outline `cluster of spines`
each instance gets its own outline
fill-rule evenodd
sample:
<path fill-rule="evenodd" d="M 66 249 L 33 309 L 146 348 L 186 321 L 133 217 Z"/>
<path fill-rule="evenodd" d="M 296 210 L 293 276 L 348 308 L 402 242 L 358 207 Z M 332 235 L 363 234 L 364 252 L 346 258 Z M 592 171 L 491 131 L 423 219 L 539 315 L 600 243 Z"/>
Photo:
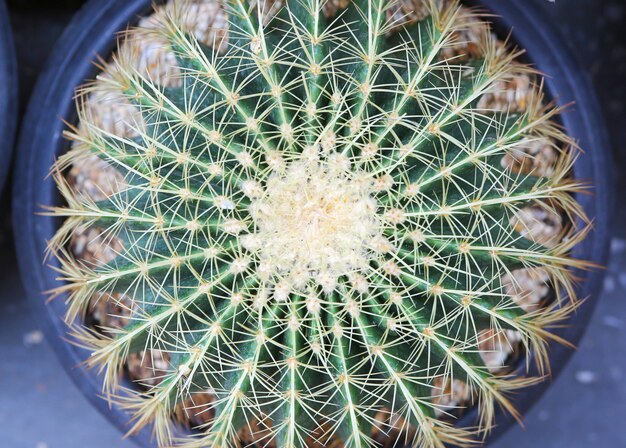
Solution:
<path fill-rule="evenodd" d="M 426 447 L 470 443 L 475 434 L 489 431 L 497 404 L 516 414 L 506 394 L 537 379 L 498 377 L 489 372 L 477 355 L 481 331 L 514 329 L 542 369 L 547 366 L 548 329 L 568 316 L 576 305 L 570 267 L 583 265 L 567 255 L 585 233 L 565 228 L 560 242 L 549 248 L 524 238 L 510 222 L 524 206 L 537 203 L 574 221 L 584 216 L 571 195 L 582 188 L 568 177 L 574 157 L 570 142 L 552 121 L 557 111 L 544 107 L 539 89 L 522 113 L 488 111 L 480 100 L 493 93 L 494 86 L 530 69 L 512 64 L 517 54 L 504 51 L 485 32 L 480 59 L 467 61 L 456 56 L 442 57 L 465 27 L 464 12 L 455 3 L 441 11 L 431 2 L 428 16 L 414 24 L 399 24 L 387 1 L 356 1 L 326 18 L 324 1 L 288 1 L 281 9 L 261 3 L 252 6 L 237 0 L 224 5 L 230 19 L 228 36 L 205 47 L 182 26 L 189 3 L 182 2 L 160 14 L 157 27 L 137 34 L 166 40 L 179 65 L 175 80 L 167 87 L 137 70 L 131 62 L 134 54 L 117 54 L 106 76 L 79 96 L 80 127 L 71 134 L 78 148 L 59 160 L 59 170 L 87 154 L 96 154 L 124 174 L 118 192 L 99 202 L 78 195 L 58 176 L 60 188 L 69 205 L 53 212 L 68 219 L 51 245 L 59 256 L 64 285 L 55 292 L 69 294 L 67 320 L 77 341 L 94 352 L 87 363 L 104 371 L 106 396 L 134 413 L 134 430 L 152 422 L 160 444 L 172 443 L 170 419 L 177 406 L 197 393 L 212 392 L 216 401 L 202 410 L 216 415 L 184 444 L 191 446 L 231 446 L 246 425 L 258 443 L 290 447 L 323 444 L 336 437 L 353 447 L 376 445 L 371 433 L 403 428 L 399 443 Z M 285 284 L 284 262 L 264 276 L 259 269 L 263 254 L 244 242 L 255 236 L 291 248 L 271 226 L 255 218 L 253 208 L 287 200 L 268 187 L 273 179 L 297 187 L 319 179 L 320 166 L 352 182 L 366 182 L 364 201 L 374 201 L 372 236 L 362 243 L 369 265 L 331 264 L 328 257 L 351 257 L 331 246 L 320 259 L 327 260 L 330 282 L 319 281 L 319 266 L 299 285 Z M 500 278 L 523 266 L 545 268 L 558 298 L 553 306 L 525 313 L 505 291 Z M 433 402 L 436 380 L 444 383 L 458 378 L 466 382 L 482 416 L 477 428 L 457 428 L 435 417 L 435 412 L 451 412 Z M 119 238 L 124 248 L 105 266 L 84 265 L 63 248 L 75 229 L 91 225 L 101 227 L 106 238 Z M 117 378 L 130 353 L 167 352 L 170 366 L 146 392 L 123 388 Z M 549 177 L 539 177 L 503 166 L 502 158 L 537 140 L 550 140 L 562 152 Z M 124 294 L 129 324 L 123 328 L 106 328 L 106 336 L 80 324 L 95 293 Z M 95 92 L 115 94 L 139 111 L 124 123 L 130 135 L 120 135 L 100 127 L 83 101 Z M 294 164 L 303 164 L 304 176 L 289 176 Z M 351 267 L 349 272 L 331 271 L 337 265 Z"/>

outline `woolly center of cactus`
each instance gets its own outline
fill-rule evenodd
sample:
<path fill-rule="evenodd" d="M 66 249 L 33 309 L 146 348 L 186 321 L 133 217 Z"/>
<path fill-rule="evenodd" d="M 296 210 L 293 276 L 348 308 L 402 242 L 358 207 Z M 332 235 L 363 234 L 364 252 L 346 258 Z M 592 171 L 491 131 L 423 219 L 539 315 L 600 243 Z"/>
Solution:
<path fill-rule="evenodd" d="M 284 173 L 272 175 L 267 182 L 262 197 L 251 205 L 251 212 L 256 224 L 257 233 L 249 236 L 256 241 L 259 251 L 261 277 L 277 277 L 300 289 L 311 282 L 321 285 L 328 292 L 332 291 L 339 277 L 352 271 L 364 268 L 368 263 L 368 243 L 376 234 L 378 227 L 376 217 L 377 202 L 369 195 L 371 185 L 364 173 L 347 170 L 346 164 L 303 160 L 292 163 Z"/>

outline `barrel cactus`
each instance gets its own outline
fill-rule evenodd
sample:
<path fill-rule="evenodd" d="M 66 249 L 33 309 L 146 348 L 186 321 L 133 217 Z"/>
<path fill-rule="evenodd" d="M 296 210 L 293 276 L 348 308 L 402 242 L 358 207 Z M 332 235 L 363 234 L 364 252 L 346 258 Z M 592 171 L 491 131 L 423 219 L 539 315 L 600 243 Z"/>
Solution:
<path fill-rule="evenodd" d="M 131 412 L 132 432 L 151 424 L 159 445 L 304 447 L 333 445 L 350 447 L 389 446 L 436 447 L 471 444 L 489 432 L 498 406 L 518 417 L 509 394 L 538 380 L 532 377 L 495 374 L 480 355 L 484 335 L 517 334 L 526 355 L 548 374 L 548 343 L 556 338 L 549 329 L 564 322 L 577 305 L 571 268 L 585 265 L 568 254 L 585 233 L 585 215 L 572 196 L 584 187 L 569 176 L 577 149 L 553 119 L 559 110 L 545 106 L 540 82 L 533 83 L 519 108 L 498 101 L 521 73 L 539 79 L 532 69 L 515 62 L 519 54 L 491 38 L 489 27 L 455 1 L 321 0 L 229 1 L 175 1 L 153 15 L 150 26 L 128 32 L 128 38 L 158 38 L 173 63 L 150 77 L 133 62 L 132 46 L 121 47 L 101 77 L 78 94 L 79 124 L 68 133 L 75 148 L 60 158 L 53 171 L 67 204 L 50 212 L 66 218 L 50 246 L 59 261 L 61 286 L 52 293 L 66 295 L 71 340 L 92 352 L 86 364 L 102 372 L 105 398 Z M 112 188 L 94 199 L 71 189 L 62 173 L 69 166 L 94 155 L 117 172 Z M 540 270 L 555 298 L 546 306 L 525 307 L 510 289 L 518 269 Z M 74 233 L 86 228 L 98 228 L 113 254 L 105 264 L 76 258 L 67 247 Z M 565 225 L 554 242 L 532 237 L 524 211 L 532 206 L 584 226 Z M 471 429 L 454 426 L 455 408 L 440 397 L 460 380 L 480 418 Z M 126 132 L 114 132 L 94 114 L 87 101 L 95 95 L 111 98 L 125 111 L 116 118 Z M 153 366 L 157 352 L 162 366 L 138 387 L 120 381 L 120 373 L 131 356 Z M 115 305 L 118 325 L 103 330 L 89 326 L 84 318 L 95 298 Z M 180 409 L 203 417 L 192 431 L 179 431 L 171 422 Z M 190 23 L 207 3 L 221 19 L 204 25 L 202 37 Z M 534 148 L 547 146 L 555 158 L 548 166 L 542 165 Z"/>

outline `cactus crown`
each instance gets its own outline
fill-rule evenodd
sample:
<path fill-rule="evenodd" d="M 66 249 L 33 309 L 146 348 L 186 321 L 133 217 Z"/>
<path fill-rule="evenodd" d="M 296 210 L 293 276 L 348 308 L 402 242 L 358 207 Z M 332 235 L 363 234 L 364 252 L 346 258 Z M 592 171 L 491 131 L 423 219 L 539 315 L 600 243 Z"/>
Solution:
<path fill-rule="evenodd" d="M 175 57 L 176 70 L 167 83 L 146 75 L 129 61 L 132 55 L 120 50 L 101 79 L 85 88 L 78 101 L 80 125 L 70 133 L 76 145 L 56 166 L 60 170 L 93 153 L 122 173 L 116 191 L 97 201 L 74 192 L 60 175 L 56 179 L 68 205 L 52 211 L 67 218 L 51 245 L 60 260 L 63 285 L 56 293 L 69 293 L 67 321 L 77 342 L 93 351 L 87 363 L 102 370 L 106 397 L 132 412 L 136 429 L 152 423 L 160 445 L 210 446 L 217 447 L 244 445 L 243 430 L 261 447 L 328 446 L 334 440 L 347 447 L 377 446 L 394 435 L 395 446 L 442 447 L 447 443 L 463 445 L 489 430 L 498 405 L 515 414 L 506 394 L 536 380 L 495 375 L 478 354 L 481 332 L 518 331 L 525 350 L 545 370 L 550 327 L 568 316 L 576 304 L 569 267 L 581 265 L 567 254 L 585 233 L 567 226 L 552 245 L 529 239 L 518 213 L 533 204 L 574 220 L 584 216 L 571 195 L 582 187 L 568 177 L 575 156 L 571 143 L 552 120 L 557 111 L 543 106 L 540 86 L 535 86 L 522 110 L 498 109 L 487 102 L 518 74 L 532 71 L 514 62 L 517 56 L 492 39 L 485 24 L 472 57 L 456 52 L 474 15 L 454 2 L 444 7 L 423 1 L 416 9 L 405 9 L 408 3 L 383 0 L 251 2 L 232 0 L 221 6 L 228 19 L 228 33 L 213 33 L 212 42 L 201 42 L 186 26 L 191 3 L 180 1 L 157 13 L 154 27 L 129 32 L 131 37 L 159 36 Z M 518 268 L 540 268 L 546 272 L 557 298 L 554 304 L 528 312 L 508 294 L 502 279 Z M 87 226 L 99 227 L 107 238 L 120 241 L 114 259 L 101 267 L 79 260 L 64 247 L 73 233 Z M 481 417 L 475 428 L 459 428 L 437 415 L 454 413 L 435 399 L 453 379 L 465 382 Z M 90 95 L 105 92 L 130 103 L 137 113 L 122 124 L 131 131 L 122 136 L 99 125 L 86 105 Z M 119 383 L 119 373 L 131 353 L 167 352 L 167 368 L 140 390 Z M 105 294 L 128 316 L 124 326 L 97 331 L 80 322 L 95 294 Z M 546 172 L 505 163 L 537 141 L 548 141 L 559 157 Z M 172 414 L 184 403 L 187 411 L 211 416 L 197 430 L 179 440 L 170 423 Z M 209 391 L 214 398 L 208 405 L 194 405 L 194 396 Z"/>

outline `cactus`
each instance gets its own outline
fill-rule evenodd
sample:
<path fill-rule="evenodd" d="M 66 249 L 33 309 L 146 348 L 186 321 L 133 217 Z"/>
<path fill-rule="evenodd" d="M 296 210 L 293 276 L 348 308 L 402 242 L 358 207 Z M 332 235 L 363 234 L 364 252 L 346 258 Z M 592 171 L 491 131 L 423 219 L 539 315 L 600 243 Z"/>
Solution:
<path fill-rule="evenodd" d="M 498 405 L 519 418 L 509 393 L 536 382 L 538 378 L 495 374 L 478 354 L 485 333 L 494 338 L 513 332 L 542 372 L 549 373 L 548 342 L 559 340 L 549 329 L 563 322 L 578 305 L 571 268 L 586 265 L 568 255 L 589 228 L 583 212 L 572 196 L 585 187 L 569 177 L 577 150 L 555 121 L 558 109 L 544 106 L 541 83 L 534 83 L 522 107 L 500 107 L 497 100 L 520 74 L 536 77 L 532 69 L 514 62 L 519 55 L 491 38 L 489 27 L 456 2 L 363 0 L 343 1 L 299 0 L 252 2 L 229 0 L 219 7 L 227 21 L 227 33 L 209 27 L 201 40 L 188 25 L 196 2 L 179 1 L 158 12 L 151 27 L 130 31 L 128 38 L 156 37 L 165 43 L 176 64 L 152 78 L 131 63 L 132 51 L 119 51 L 103 76 L 78 94 L 79 125 L 68 132 L 75 146 L 52 169 L 67 204 L 50 211 L 66 219 L 49 246 L 59 260 L 62 285 L 52 293 L 67 295 L 67 321 L 73 342 L 92 351 L 86 364 L 102 373 L 106 398 L 132 413 L 132 432 L 151 424 L 160 446 L 319 446 L 369 447 L 382 445 L 432 447 L 470 444 L 490 431 Z M 113 188 L 95 199 L 76 193 L 61 174 L 67 167 L 94 155 L 120 172 Z M 556 297 L 550 305 L 528 310 L 508 290 L 517 269 L 541 270 Z M 73 234 L 84 228 L 100 228 L 103 240 L 115 240 L 108 262 L 100 264 L 79 259 L 66 248 Z M 474 428 L 455 427 L 455 410 L 437 399 L 456 382 L 464 384 L 481 417 Z M 532 206 L 584 226 L 565 225 L 555 242 L 532 239 L 523 212 Z M 131 112 L 119 118 L 124 134 L 103 127 L 87 103 L 90 95 L 108 96 Z M 119 325 L 98 331 L 83 322 L 94 296 L 115 304 Z M 138 388 L 120 382 L 120 372 L 130 356 L 164 367 Z M 175 430 L 171 420 L 183 407 L 201 420 L 188 435 Z M 548 168 L 541 168 L 534 151 L 545 146 L 556 155 Z M 469 47 L 467 34 L 479 30 Z"/>

